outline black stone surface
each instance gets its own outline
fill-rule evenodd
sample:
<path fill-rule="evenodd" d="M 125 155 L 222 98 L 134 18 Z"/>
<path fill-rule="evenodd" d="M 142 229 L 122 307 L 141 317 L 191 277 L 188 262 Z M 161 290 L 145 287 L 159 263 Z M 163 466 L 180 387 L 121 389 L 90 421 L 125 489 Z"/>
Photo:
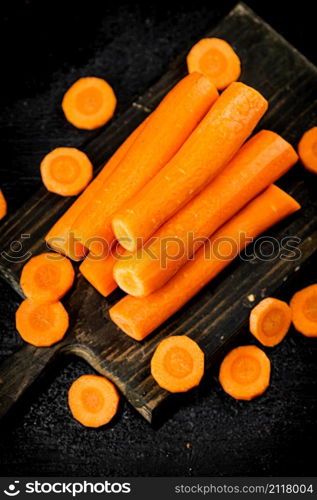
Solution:
<path fill-rule="evenodd" d="M 272 384 L 264 396 L 250 403 L 237 402 L 222 392 L 217 382 L 217 366 L 198 390 L 184 397 L 182 403 L 160 427 L 153 429 L 123 400 L 118 418 L 109 426 L 98 430 L 84 429 L 72 419 L 67 408 L 67 391 L 74 378 L 92 371 L 84 362 L 76 359 L 65 359 L 31 390 L 6 420 L 0 423 L 0 475 L 255 475 L 316 475 L 316 462 L 312 459 L 317 443 L 317 342 L 291 331 L 284 342 L 268 352 L 272 363 Z M 78 2 L 45 2 L 30 0 L 24 2 L 8 1 L 1 4 L 0 32 L 4 73 L 0 81 L 0 144 L 2 155 L 0 167 L 1 185 L 8 201 L 10 212 L 20 206 L 39 185 L 39 161 L 48 150 L 60 145 L 79 146 L 96 133 L 78 131 L 65 122 L 59 106 L 64 90 L 78 77 L 91 74 L 107 78 L 116 90 L 119 102 L 118 113 L 126 109 L 134 97 L 142 93 L 156 80 L 179 53 L 185 50 L 233 6 L 235 2 L 173 2 L 169 7 L 138 3 Z M 316 64 L 314 20 L 309 2 L 301 2 L 301 8 L 290 4 L 279 11 L 268 3 L 255 1 L 248 4 Z M 21 343 L 14 327 L 14 313 L 20 300 L 5 283 L 0 282 L 0 360 L 15 351 Z M 298 280 L 286 289 L 283 298 L 288 299 L 296 289 L 316 281 L 315 262 L 304 270 L 298 270 Z M 240 343 L 253 343 L 251 336 L 246 332 Z"/>

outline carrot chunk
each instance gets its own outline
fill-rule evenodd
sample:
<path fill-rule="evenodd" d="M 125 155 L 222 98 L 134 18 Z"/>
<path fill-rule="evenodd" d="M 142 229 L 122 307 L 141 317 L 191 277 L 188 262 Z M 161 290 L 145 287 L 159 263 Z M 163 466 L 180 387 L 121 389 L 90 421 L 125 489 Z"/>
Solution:
<path fill-rule="evenodd" d="M 6 216 L 7 212 L 7 203 L 5 198 L 1 189 L 0 190 L 0 220 Z"/>
<path fill-rule="evenodd" d="M 119 401 L 119 395 L 117 389 L 111 381 L 104 377 L 93 375 L 83 375 L 76 380 L 69 389 L 68 398 L 69 407 L 74 418 L 84 426 L 97 428 L 110 422 L 113 417 L 117 413 Z"/>
<path fill-rule="evenodd" d="M 249 320 L 250 330 L 253 335 L 265 346 L 273 347 L 282 341 L 290 328 L 291 320 L 291 310 L 287 303 L 277 299 L 268 297 L 264 299 L 260 302 L 252 309 Z"/>
<path fill-rule="evenodd" d="M 92 178 L 93 168 L 91 163 L 86 154 L 75 148 L 62 147 L 54 149 L 43 158 L 40 169 L 43 182 L 48 191 L 64 196 L 73 196 L 79 194 L 88 184 Z"/>
<path fill-rule="evenodd" d="M 204 354 L 196 342 L 190 338 L 185 336 L 172 336 L 167 338 L 160 342 L 151 360 L 151 374 L 160 387 L 170 392 L 185 392 L 200 384 L 204 371 Z"/>
<path fill-rule="evenodd" d="M 300 159 L 305 168 L 313 173 L 317 174 L 317 127 L 314 127 L 305 132 L 300 141 L 298 147 L 298 151 Z"/>
<path fill-rule="evenodd" d="M 77 128 L 84 129 L 95 129 L 102 126 L 112 118 L 116 107 L 117 101 L 115 94 L 111 86 L 104 79 L 93 77 L 85 77 L 78 80 L 71 86 L 65 94 L 62 102 L 62 106 L 66 119 Z"/>
<path fill-rule="evenodd" d="M 219 379 L 221 385 L 224 391 L 234 398 L 241 400 L 250 400 L 262 394 L 269 386 L 271 366 L 270 361 L 264 352 L 256 346 L 248 345 L 236 348 L 229 352 L 223 361 L 220 368 Z"/>
<path fill-rule="evenodd" d="M 35 346 L 40 347 L 50 346 L 62 340 L 68 328 L 69 324 L 68 314 L 61 302 L 47 303 L 40 303 L 27 298 L 20 305 L 16 313 L 16 328 L 23 339 L 27 342 Z"/>
<path fill-rule="evenodd" d="M 201 40 L 192 47 L 187 57 L 187 64 L 189 73 L 197 71 L 209 77 L 214 83 L 218 90 L 222 90 L 239 78 L 241 71 L 241 67 L 240 60 L 233 48 L 224 40 L 217 38 L 207 38 Z"/>
<path fill-rule="evenodd" d="M 295 293 L 291 300 L 290 305 L 292 312 L 292 320 L 295 327 L 299 332 L 308 337 L 317 337 L 317 284 L 313 284 Z"/>
<path fill-rule="evenodd" d="M 70 261 L 54 253 L 44 253 L 30 259 L 23 268 L 20 280 L 22 290 L 26 297 L 39 302 L 53 302 L 63 297 L 72 286 L 74 279 L 74 270 Z"/>

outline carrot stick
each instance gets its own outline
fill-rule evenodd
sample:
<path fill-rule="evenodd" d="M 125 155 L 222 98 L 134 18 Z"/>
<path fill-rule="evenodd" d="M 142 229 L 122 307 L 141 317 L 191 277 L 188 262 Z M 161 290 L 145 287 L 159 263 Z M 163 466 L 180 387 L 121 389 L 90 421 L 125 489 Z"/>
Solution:
<path fill-rule="evenodd" d="M 268 297 L 259 302 L 251 311 L 249 321 L 250 331 L 257 339 L 260 342 L 265 346 L 272 347 L 280 343 L 284 338 L 290 328 L 291 320 L 291 310 L 287 303 L 275 298 Z"/>
<path fill-rule="evenodd" d="M 300 208 L 299 204 L 291 197 L 273 184 L 252 201 L 212 236 L 203 247 L 198 250 L 193 259 L 189 261 L 179 270 L 177 274 L 161 288 L 147 297 L 134 297 L 130 295 L 126 296 L 110 309 L 110 317 L 123 331 L 136 340 L 142 340 L 185 304 L 228 265 L 246 245 L 249 241 L 282 219 Z"/>
<path fill-rule="evenodd" d="M 117 263 L 114 270 L 114 277 L 118 284 L 123 290 L 132 295 L 143 296 L 153 292 L 167 282 L 209 236 L 253 198 L 287 171 L 298 159 L 293 147 L 278 135 L 270 131 L 263 130 L 250 139 L 221 173 L 210 184 L 168 221 L 154 234 L 153 241 L 149 241 L 144 248 L 137 251 L 129 260 L 125 259 Z"/>
<path fill-rule="evenodd" d="M 5 198 L 1 189 L 0 190 L 0 220 L 6 216 L 7 212 L 7 203 Z"/>
<path fill-rule="evenodd" d="M 194 387 L 198 386 L 204 373 L 204 354 L 196 342 L 190 338 L 184 335 L 172 336 L 164 339 L 157 347 L 151 360 L 151 374 L 160 387 L 172 393 L 181 392 L 186 392 Z"/>
<path fill-rule="evenodd" d="M 220 367 L 219 380 L 224 391 L 236 399 L 241 400 L 251 400 L 260 395 L 267 389 L 269 385 L 271 368 L 270 360 L 262 350 L 252 344 L 245 346 L 241 346 L 230 351 L 224 359 Z"/>
<path fill-rule="evenodd" d="M 317 174 L 317 127 L 314 127 L 305 132 L 305 133 L 302 137 L 299 143 L 298 147 L 298 151 L 300 159 L 305 168 L 311 172 Z"/>
<path fill-rule="evenodd" d="M 308 337 L 317 337 L 317 284 L 313 284 L 295 293 L 291 300 L 290 305 L 292 312 L 292 320 L 295 327 L 299 332 Z"/>
<path fill-rule="evenodd" d="M 106 424 L 112 419 L 118 410 L 119 400 L 119 395 L 117 389 L 111 381 L 104 377 L 93 375 L 83 375 L 73 382 L 68 394 L 68 401 L 71 412 L 74 418 L 84 426 L 97 428 Z"/>
<path fill-rule="evenodd" d="M 102 239 L 109 244 L 114 240 L 111 222 L 112 215 L 117 210 L 147 183 L 172 157 L 192 132 L 218 96 L 217 90 L 211 81 L 198 73 L 192 73 L 179 82 L 167 95 L 154 112 L 132 147 L 108 180 L 107 185 L 97 193 L 90 205 L 77 218 L 72 226 L 75 236 L 94 253 L 98 253 L 98 240 Z"/>
<path fill-rule="evenodd" d="M 144 242 L 168 219 L 172 216 L 214 178 L 225 166 L 242 145 L 267 109 L 267 101 L 255 90 L 241 83 L 234 82 L 223 93 L 183 146 L 167 165 L 121 210 L 113 218 L 113 228 L 117 239 L 128 250 L 133 251 Z"/>
<path fill-rule="evenodd" d="M 75 240 L 74 236 L 71 232 L 71 227 L 73 222 L 77 217 L 91 202 L 94 198 L 97 192 L 110 176 L 130 148 L 145 125 L 147 119 L 138 126 L 122 144 L 112 156 L 100 172 L 81 195 L 54 225 L 46 236 L 45 239 L 49 246 L 55 250 L 66 255 L 73 260 L 77 261 L 82 259 L 88 251 L 80 242 Z"/>

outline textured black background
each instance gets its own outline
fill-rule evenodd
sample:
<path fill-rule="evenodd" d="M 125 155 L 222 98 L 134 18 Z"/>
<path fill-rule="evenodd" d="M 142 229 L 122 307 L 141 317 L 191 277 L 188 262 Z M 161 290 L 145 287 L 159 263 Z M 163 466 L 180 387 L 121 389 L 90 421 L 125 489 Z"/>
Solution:
<path fill-rule="evenodd" d="M 181 405 L 160 427 L 153 429 L 123 400 L 119 415 L 109 427 L 98 430 L 84 429 L 71 418 L 66 403 L 67 391 L 72 381 L 80 375 L 92 372 L 84 362 L 76 359 L 64 359 L 40 382 L 28 394 L 0 426 L 0 475 L 286 475 L 299 476 L 316 474 L 315 452 L 317 444 L 317 343 L 291 331 L 284 343 L 269 351 L 273 370 L 271 387 L 264 396 L 250 403 L 237 402 L 222 392 L 217 382 L 217 368 L 207 376 L 201 388 L 184 397 Z M 0 183 L 6 196 L 11 212 L 21 205 L 39 185 L 39 163 L 42 156 L 55 146 L 79 146 L 96 133 L 75 130 L 64 119 L 59 106 L 64 90 L 80 76 L 93 75 L 104 77 L 112 84 L 118 97 L 118 113 L 124 111 L 133 100 L 157 80 L 176 56 L 189 48 L 206 30 L 211 28 L 236 3 L 231 1 L 170 2 L 168 7 L 162 5 L 100 1 L 68 2 L 26 0 L 22 2 L 9 0 L 1 2 L 0 35 L 1 39 L 0 120 Z M 268 2 L 250 1 L 251 6 L 311 60 L 316 63 L 315 22 L 311 2 L 289 3 L 280 2 L 280 10 Z M 14 312 L 19 302 L 18 296 L 5 284 L 0 281 L 0 358 L 4 357 L 15 351 L 21 343 L 14 327 Z M 282 297 L 289 298 L 296 289 L 316 281 L 315 268 L 311 265 L 305 270 L 300 270 L 293 286 L 289 286 Z M 241 342 L 253 342 L 247 331 Z"/>

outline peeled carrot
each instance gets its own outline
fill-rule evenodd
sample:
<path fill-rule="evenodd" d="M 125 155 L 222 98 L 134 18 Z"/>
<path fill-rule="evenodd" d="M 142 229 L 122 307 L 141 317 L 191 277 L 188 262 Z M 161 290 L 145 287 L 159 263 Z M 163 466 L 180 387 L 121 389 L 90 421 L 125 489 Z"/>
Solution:
<path fill-rule="evenodd" d="M 61 302 L 47 303 L 40 303 L 27 298 L 20 305 L 16 313 L 16 328 L 23 339 L 27 342 L 38 347 L 45 347 L 50 346 L 62 340 L 69 326 L 68 314 Z"/>
<path fill-rule="evenodd" d="M 314 284 L 301 290 L 294 295 L 291 300 L 290 305 L 292 312 L 292 320 L 295 327 L 299 332 L 308 337 L 317 337 L 317 284 Z"/>
<path fill-rule="evenodd" d="M 196 342 L 185 335 L 179 336 L 172 336 L 165 339 L 158 345 L 151 360 L 151 374 L 160 387 L 172 393 L 181 392 L 186 392 L 194 387 L 198 386 L 204 373 L 204 354 Z"/>
<path fill-rule="evenodd" d="M 306 132 L 302 137 L 299 143 L 298 147 L 298 151 L 300 159 L 305 168 L 313 173 L 317 174 L 317 127 L 313 127 Z"/>
<path fill-rule="evenodd" d="M 257 339 L 260 342 L 265 346 L 272 347 L 280 343 L 284 338 L 290 328 L 291 320 L 291 310 L 287 303 L 275 298 L 268 297 L 259 302 L 251 311 L 249 321 L 250 331 Z"/>
<path fill-rule="evenodd" d="M 225 392 L 236 399 L 243 400 L 251 400 L 260 395 L 269 387 L 271 367 L 270 361 L 264 352 L 253 344 L 236 348 L 229 352 L 223 361 L 220 368 L 219 379 L 221 385 Z"/>
<path fill-rule="evenodd" d="M 113 217 L 113 227 L 117 240 L 128 250 L 133 251 L 144 242 L 168 219 L 172 216 L 189 201 L 219 173 L 242 145 L 267 109 L 267 102 L 262 95 L 252 88 L 240 83 L 232 83 L 222 94 L 208 113 L 181 148 L 171 160 L 128 204 Z"/>
<path fill-rule="evenodd" d="M 167 95 L 152 114 L 149 120 L 129 151 L 108 180 L 107 185 L 97 193 L 90 205 L 77 218 L 72 226 L 72 230 L 77 238 L 94 253 L 98 253 L 98 249 L 100 238 L 110 244 L 114 239 L 111 223 L 112 214 L 117 210 L 137 192 L 168 162 L 195 128 L 218 96 L 217 90 L 211 81 L 198 73 L 192 73 L 179 82 Z"/>
<path fill-rule="evenodd" d="M 120 287 L 129 294 L 137 296 L 145 296 L 159 288 L 168 281 L 208 237 L 248 202 L 287 171 L 297 160 L 297 155 L 292 146 L 276 133 L 264 129 L 248 141 L 220 174 L 203 190 L 168 221 L 154 234 L 153 241 L 149 241 L 144 248 L 139 250 L 128 260 L 119 261 L 114 267 L 114 277 Z"/>
<path fill-rule="evenodd" d="M 92 177 L 93 171 L 92 165 L 86 154 L 75 148 L 62 147 L 53 150 L 44 157 L 41 163 L 41 176 L 44 184 L 48 191 L 64 196 L 75 196 L 85 189 Z"/>
<path fill-rule="evenodd" d="M 71 86 L 65 94 L 62 102 L 62 106 L 66 119 L 77 128 L 84 129 L 94 129 L 100 127 L 109 121 L 112 117 L 116 108 L 117 100 L 114 92 L 111 86 L 103 79 L 94 77 L 85 77 L 78 80 Z"/>
<path fill-rule="evenodd" d="M 192 47 L 187 57 L 187 64 L 189 73 L 197 71 L 209 77 L 214 83 L 218 90 L 222 90 L 239 78 L 241 71 L 241 66 L 239 58 L 231 46 L 224 40 L 217 38 L 207 38 L 201 40 Z"/>
<path fill-rule="evenodd" d="M 1 189 L 0 190 L 0 220 L 6 216 L 7 212 L 7 203 L 5 198 Z"/>
<path fill-rule="evenodd" d="M 71 412 L 74 418 L 83 425 L 87 427 L 92 427 L 96 428 L 108 424 L 117 412 L 119 403 L 119 395 L 117 389 L 111 381 L 104 377 L 93 375 L 83 375 L 73 382 L 68 393 L 68 401 Z"/>
<path fill-rule="evenodd" d="M 23 268 L 20 280 L 20 285 L 25 296 L 33 300 L 44 302 L 53 302 L 58 300 L 63 297 L 72 286 L 74 279 L 74 270 L 70 261 L 54 253 L 44 253 L 30 259 Z"/>
<path fill-rule="evenodd" d="M 134 297 L 130 295 L 125 297 L 112 307 L 109 312 L 111 318 L 123 331 L 136 340 L 142 340 L 183 306 L 211 280 L 221 272 L 238 254 L 250 241 L 268 228 L 300 208 L 299 204 L 291 197 L 273 184 L 251 202 L 217 231 L 207 243 L 197 251 L 193 259 L 189 261 L 160 289 L 146 297 Z"/>
<path fill-rule="evenodd" d="M 58 252 L 62 253 L 75 261 L 81 260 L 88 251 L 79 241 L 76 241 L 74 236 L 71 231 L 71 227 L 74 221 L 77 217 L 91 202 L 94 198 L 97 192 L 110 176 L 132 145 L 146 123 L 147 119 L 138 126 L 114 153 L 100 172 L 80 196 L 54 225 L 46 236 L 45 239 L 48 245 Z"/>

